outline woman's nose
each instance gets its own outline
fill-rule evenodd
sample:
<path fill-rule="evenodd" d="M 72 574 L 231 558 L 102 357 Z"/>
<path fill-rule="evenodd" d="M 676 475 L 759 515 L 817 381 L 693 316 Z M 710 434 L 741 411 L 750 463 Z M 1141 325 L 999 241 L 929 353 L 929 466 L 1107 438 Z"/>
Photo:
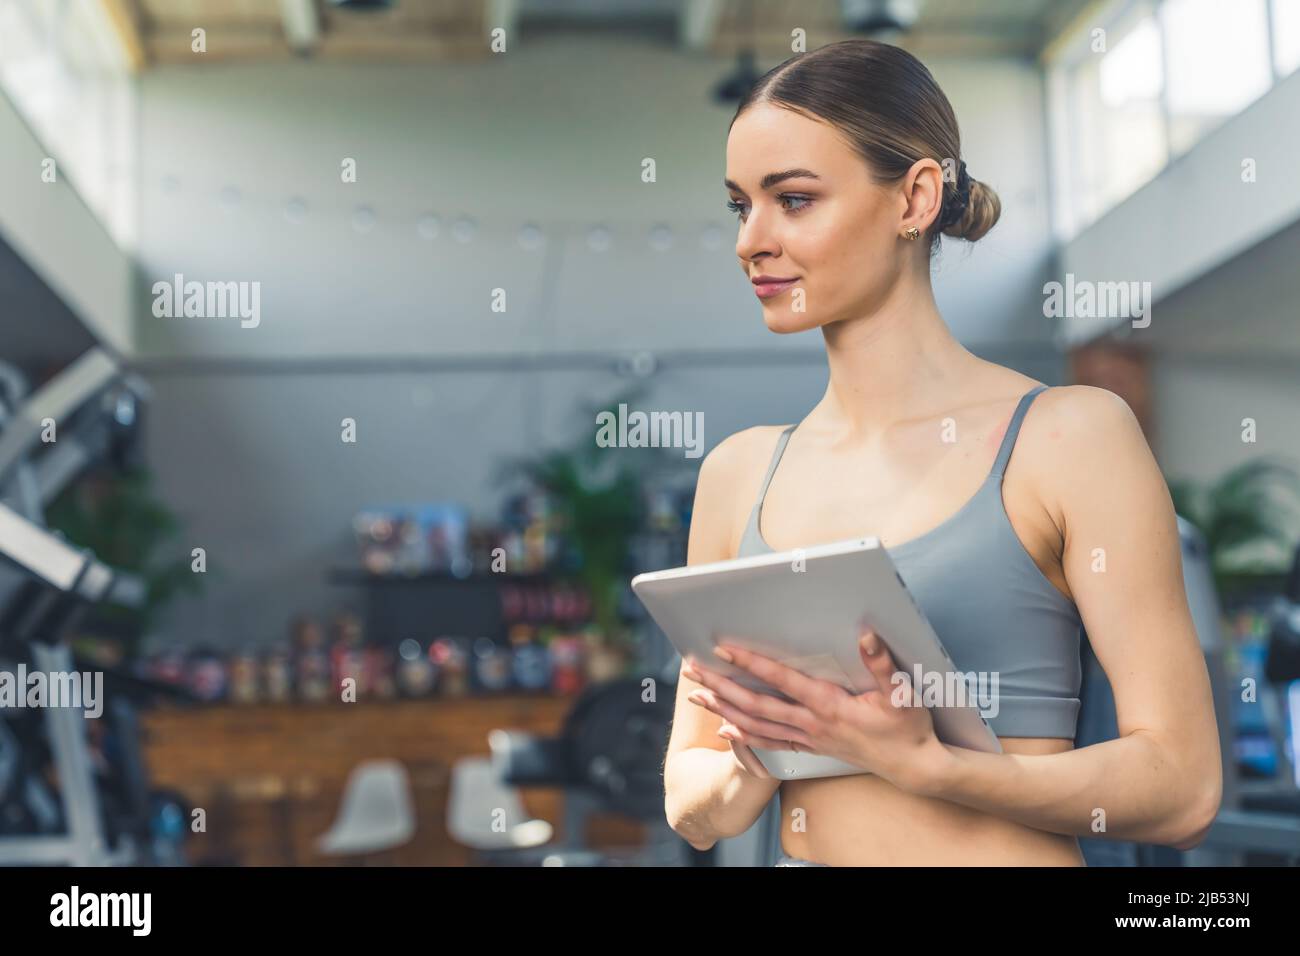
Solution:
<path fill-rule="evenodd" d="M 738 257 L 748 261 L 763 253 L 774 255 L 779 252 L 779 245 L 775 240 L 765 219 L 752 210 L 746 221 L 740 223 L 737 237 L 736 252 Z"/>

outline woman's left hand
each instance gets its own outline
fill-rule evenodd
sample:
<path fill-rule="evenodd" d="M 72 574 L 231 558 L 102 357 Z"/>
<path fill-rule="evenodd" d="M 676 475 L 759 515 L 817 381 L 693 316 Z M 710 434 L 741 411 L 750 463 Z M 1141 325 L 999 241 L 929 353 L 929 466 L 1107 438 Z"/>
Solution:
<path fill-rule="evenodd" d="M 693 693 L 689 699 L 724 719 L 719 735 L 751 747 L 827 755 L 861 767 L 913 792 L 923 791 L 946 752 L 935 734 L 930 712 L 913 698 L 911 683 L 906 674 L 898 671 L 888 648 L 869 630 L 859 639 L 859 652 L 878 687 L 856 695 L 831 682 L 807 676 L 775 660 L 722 641 L 714 653 L 730 654 L 730 662 L 791 697 L 793 702 L 752 691 L 692 658 L 685 662 L 684 674 L 707 688 Z"/>

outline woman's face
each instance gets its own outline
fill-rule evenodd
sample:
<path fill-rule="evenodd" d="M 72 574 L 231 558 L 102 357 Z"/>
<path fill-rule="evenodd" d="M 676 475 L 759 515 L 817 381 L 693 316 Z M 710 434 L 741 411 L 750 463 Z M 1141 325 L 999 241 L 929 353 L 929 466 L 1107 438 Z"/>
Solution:
<path fill-rule="evenodd" d="M 726 185 L 739 220 L 736 250 L 742 270 L 750 280 L 762 276 L 796 279 L 792 284 L 771 288 L 772 294 L 760 297 L 766 326 L 776 333 L 798 332 L 874 311 L 904 266 L 906 240 L 901 240 L 899 222 L 908 207 L 901 191 L 874 185 L 864 159 L 828 124 L 771 104 L 756 104 L 735 120 L 728 138 L 726 154 Z"/>

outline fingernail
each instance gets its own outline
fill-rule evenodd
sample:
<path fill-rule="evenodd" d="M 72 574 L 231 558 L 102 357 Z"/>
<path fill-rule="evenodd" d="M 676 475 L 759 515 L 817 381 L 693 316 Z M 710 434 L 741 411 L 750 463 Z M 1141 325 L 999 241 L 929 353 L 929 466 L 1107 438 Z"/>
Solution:
<path fill-rule="evenodd" d="M 878 646 L 875 633 L 869 630 L 864 638 L 864 646 L 868 656 L 874 656 L 878 650 Z"/>
<path fill-rule="evenodd" d="M 703 705 L 704 703 L 703 695 L 698 691 L 694 691 L 688 696 L 688 700 L 698 705 Z"/>
<path fill-rule="evenodd" d="M 734 735 L 729 731 L 720 729 L 717 733 L 717 735 L 727 740 L 732 741 L 736 739 Z"/>
<path fill-rule="evenodd" d="M 724 661 L 730 663 L 732 663 L 734 659 L 732 654 L 724 648 L 719 646 L 714 648 L 714 654 Z"/>

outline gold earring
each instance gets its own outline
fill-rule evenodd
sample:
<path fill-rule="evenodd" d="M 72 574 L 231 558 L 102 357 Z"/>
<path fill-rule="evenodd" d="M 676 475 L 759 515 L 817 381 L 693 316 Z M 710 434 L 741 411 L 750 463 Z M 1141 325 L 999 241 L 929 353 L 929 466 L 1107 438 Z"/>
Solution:
<path fill-rule="evenodd" d="M 904 233 L 905 238 L 909 240 L 915 240 L 920 236 L 920 232 L 918 228 L 914 226 L 910 226 Z"/>

